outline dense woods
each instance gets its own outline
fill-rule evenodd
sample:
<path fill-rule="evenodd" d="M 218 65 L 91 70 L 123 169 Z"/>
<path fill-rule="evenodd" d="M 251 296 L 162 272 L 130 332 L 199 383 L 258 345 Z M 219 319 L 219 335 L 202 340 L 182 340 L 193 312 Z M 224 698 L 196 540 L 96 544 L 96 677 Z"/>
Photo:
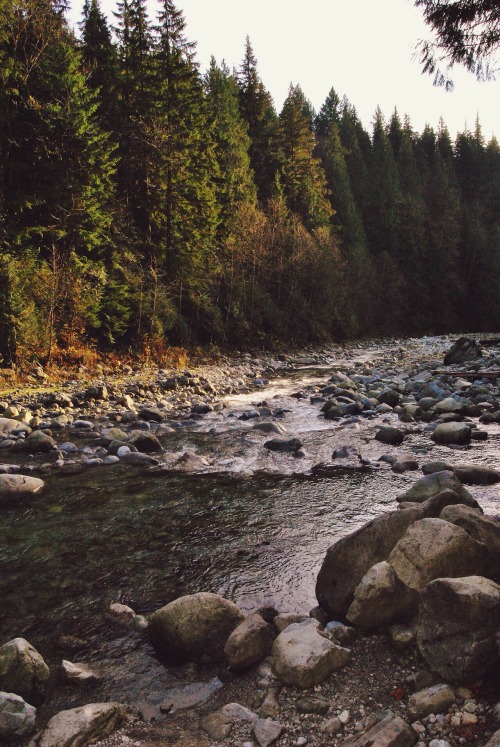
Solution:
<path fill-rule="evenodd" d="M 183 14 L 170 0 L 161 1 L 156 19 L 148 17 L 145 0 L 120 0 L 112 29 L 95 0 L 86 0 L 78 38 L 65 21 L 65 0 L 3 0 L 0 15 L 0 363 L 77 356 L 81 348 L 92 343 L 103 349 L 161 352 L 166 345 L 184 343 L 256 344 L 280 339 L 295 342 L 369 334 L 415 334 L 496 329 L 500 315 L 500 147 L 495 138 L 485 143 L 479 121 L 452 141 L 444 121 L 419 133 L 395 109 L 389 120 L 377 109 L 371 132 L 366 132 L 352 104 L 332 89 L 317 113 L 299 86 L 292 86 L 279 113 L 261 78 L 250 41 L 243 47 L 241 67 L 233 71 L 213 60 L 203 75 L 196 64 L 194 43 L 188 39 Z"/>

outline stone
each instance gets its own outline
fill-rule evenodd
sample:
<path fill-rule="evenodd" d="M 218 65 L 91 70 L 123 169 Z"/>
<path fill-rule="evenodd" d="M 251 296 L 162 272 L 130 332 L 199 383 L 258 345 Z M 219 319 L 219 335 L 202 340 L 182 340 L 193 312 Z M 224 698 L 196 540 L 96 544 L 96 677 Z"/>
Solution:
<path fill-rule="evenodd" d="M 284 630 L 290 625 L 296 623 L 300 623 L 307 622 L 311 619 L 310 616 L 304 613 L 299 613 L 292 612 L 288 613 L 281 613 L 276 615 L 273 620 L 273 624 L 277 632 L 280 633 Z"/>
<path fill-rule="evenodd" d="M 19 474 L 0 474 L 0 504 L 5 501 L 11 498 L 16 498 L 30 495 L 38 492 L 44 487 L 44 481 L 38 478 Z"/>
<path fill-rule="evenodd" d="M 448 684 L 437 684 L 420 691 L 410 696 L 408 703 L 408 712 L 413 721 L 425 717 L 432 713 L 436 714 L 446 712 L 448 709 L 456 700 L 454 691 Z"/>
<path fill-rule="evenodd" d="M 252 426 L 252 430 L 258 431 L 262 432 L 266 434 L 272 434 L 283 435 L 286 433 L 286 429 L 281 425 L 274 422 L 266 421 L 264 422 L 255 424 Z"/>
<path fill-rule="evenodd" d="M 152 614 L 149 621 L 149 630 L 153 645 L 167 660 L 195 660 L 205 662 L 224 660 L 224 648 L 230 634 L 244 620 L 244 614 L 234 603 L 216 594 L 201 592 L 196 594 L 180 597 Z"/>
<path fill-rule="evenodd" d="M 121 429 L 117 427 L 103 429 L 101 433 L 101 439 L 110 443 L 113 441 L 128 442 L 129 436 L 126 432 Z"/>
<path fill-rule="evenodd" d="M 260 719 L 259 717 L 253 728 L 254 735 L 260 747 L 267 747 L 277 741 L 284 729 L 283 725 L 270 719 Z"/>
<path fill-rule="evenodd" d="M 477 510 L 465 505 L 449 505 L 443 509 L 440 514 L 439 518 L 460 527 L 466 531 L 471 537 L 485 546 L 487 554 L 491 560 L 486 575 L 496 581 L 500 581 L 500 522 L 490 517 L 484 515 Z"/>
<path fill-rule="evenodd" d="M 318 575 L 316 586 L 316 594 L 319 605 L 334 619 L 345 618 L 347 612 L 354 599 L 355 589 L 369 569 L 375 564 L 386 560 L 390 552 L 412 523 L 423 516 L 423 511 L 420 507 L 399 511 L 388 512 L 370 521 L 351 534 L 338 540 L 335 544 L 329 547 Z"/>
<path fill-rule="evenodd" d="M 330 705 L 329 701 L 313 696 L 302 696 L 296 700 L 295 706 L 298 713 L 305 714 L 309 714 L 326 715 L 329 709 Z"/>
<path fill-rule="evenodd" d="M 500 471 L 493 468 L 471 464 L 460 464 L 451 468 L 456 477 L 463 483 L 471 485 L 492 485 L 498 483 L 500 480 Z"/>
<path fill-rule="evenodd" d="M 404 619 L 416 608 L 418 601 L 418 595 L 401 581 L 394 570 L 388 562 L 382 561 L 369 569 L 354 591 L 354 599 L 346 615 L 347 619 L 355 625 L 362 628 L 369 629 L 385 627 L 400 619 Z"/>
<path fill-rule="evenodd" d="M 265 442 L 264 446 L 269 450 L 277 452 L 295 452 L 302 448 L 303 445 L 299 438 L 293 437 L 277 437 Z"/>
<path fill-rule="evenodd" d="M 84 393 L 84 398 L 87 400 L 93 399 L 99 401 L 108 399 L 108 391 L 106 385 L 93 385 L 87 388 Z"/>
<path fill-rule="evenodd" d="M 338 718 L 342 725 L 346 725 L 350 720 L 350 713 L 348 710 L 344 710 L 339 714 Z"/>
<path fill-rule="evenodd" d="M 247 668 L 261 659 L 270 652 L 274 638 L 274 629 L 258 614 L 251 614 L 232 631 L 225 645 L 224 652 L 231 669 L 239 670 Z"/>
<path fill-rule="evenodd" d="M 250 723 L 254 723 L 257 721 L 258 717 L 256 713 L 238 703 L 231 703 L 224 705 L 221 709 L 221 713 L 225 716 L 232 719 L 233 723 L 237 721 L 245 721 Z"/>
<path fill-rule="evenodd" d="M 18 434 L 23 433 L 27 435 L 31 434 L 32 430 L 26 423 L 22 423 L 18 420 L 7 417 L 0 417 L 0 436 L 9 436 L 13 434 Z"/>
<path fill-rule="evenodd" d="M 273 645 L 273 667 L 277 676 L 285 685 L 289 685 L 304 689 L 321 683 L 334 671 L 345 665 L 350 658 L 350 650 L 336 645 L 320 634 L 319 630 L 321 626 L 315 621 L 311 619 L 311 623 L 292 624 L 277 637 Z"/>
<path fill-rule="evenodd" d="M 136 466 L 155 466 L 159 464 L 158 459 L 148 454 L 136 451 L 134 452 L 129 450 L 125 452 L 121 450 L 128 447 L 119 447 L 117 454 L 122 462 Z"/>
<path fill-rule="evenodd" d="M 95 683 L 102 679 L 102 676 L 83 663 L 73 663 L 67 660 L 62 660 L 61 667 L 61 674 L 64 681 L 74 684 L 80 684 Z"/>
<path fill-rule="evenodd" d="M 363 731 L 350 737 L 341 743 L 341 747 L 412 747 L 418 739 L 416 732 L 401 718 L 394 715 L 392 712 L 388 711 L 381 714 L 376 723 Z"/>
<path fill-rule="evenodd" d="M 36 649 L 23 638 L 15 638 L 0 647 L 0 690 L 17 694 L 32 704 L 38 705 L 44 698 L 46 694 L 50 672 L 46 663 Z"/>
<path fill-rule="evenodd" d="M 452 444 L 459 445 L 465 445 L 471 442 L 471 427 L 465 423 L 453 421 L 452 422 L 440 423 L 434 430 L 431 435 L 431 439 L 436 443 L 442 445 L 448 445 Z"/>
<path fill-rule="evenodd" d="M 444 359 L 444 365 L 449 365 L 459 363 L 464 363 L 469 361 L 476 360 L 482 356 L 482 351 L 479 343 L 472 338 L 464 336 L 458 339 L 445 354 Z"/>
<path fill-rule="evenodd" d="M 425 475 L 414 483 L 406 492 L 397 497 L 397 502 L 416 502 L 421 503 L 445 490 L 451 490 L 458 494 L 461 502 L 476 508 L 478 505 L 474 498 L 464 487 L 458 478 L 447 470 Z"/>
<path fill-rule="evenodd" d="M 139 418 L 145 421 L 152 421 L 161 422 L 165 419 L 165 415 L 162 411 L 157 408 L 153 407 L 144 407 L 139 410 L 138 415 Z"/>
<path fill-rule="evenodd" d="M 459 577 L 469 572 L 481 574 L 485 568 L 486 558 L 486 547 L 474 540 L 461 528 L 437 518 L 427 518 L 416 522 L 409 528 L 390 553 L 388 561 L 400 580 L 409 588 L 419 592 L 432 580 L 441 577 Z"/>
<path fill-rule="evenodd" d="M 389 426 L 383 426 L 376 432 L 375 439 L 385 444 L 394 445 L 398 446 L 403 442 L 406 436 L 405 432 L 397 428 Z"/>
<path fill-rule="evenodd" d="M 93 743 L 105 738 L 119 728 L 125 721 L 127 717 L 125 708 L 117 703 L 91 703 L 73 709 L 62 711 L 51 718 L 44 730 L 40 732 L 31 740 L 29 747 L 88 747 Z"/>
<path fill-rule="evenodd" d="M 497 730 L 486 744 L 485 747 L 500 747 L 500 730 Z"/>
<path fill-rule="evenodd" d="M 224 715 L 220 710 L 204 717 L 201 722 L 201 728 L 208 734 L 210 738 L 216 741 L 222 741 L 230 735 L 234 724 L 231 716 Z"/>
<path fill-rule="evenodd" d="M 156 436 L 152 433 L 140 431 L 133 431 L 127 441 L 134 446 L 140 452 L 148 454 L 155 453 L 163 451 L 161 444 Z"/>
<path fill-rule="evenodd" d="M 392 408 L 396 407 L 400 401 L 400 396 L 398 392 L 393 389 L 389 388 L 385 388 L 378 394 L 377 399 L 380 404 L 384 404 L 388 405 Z"/>
<path fill-rule="evenodd" d="M 184 472 L 197 472 L 205 469 L 209 464 L 206 458 L 202 457 L 202 456 L 191 451 L 186 451 L 179 457 L 175 463 L 175 469 Z"/>
<path fill-rule="evenodd" d="M 418 470 L 418 463 L 414 457 L 406 455 L 399 455 L 392 466 L 392 471 L 397 474 L 401 474 L 405 472 L 410 471 Z"/>
<path fill-rule="evenodd" d="M 0 738 L 25 737 L 33 733 L 35 729 L 36 709 L 25 701 L 22 697 L 14 693 L 0 692 Z"/>
<path fill-rule="evenodd" d="M 331 735 L 337 734 L 343 728 L 340 720 L 336 717 L 327 720 L 323 722 L 320 727 L 320 731 L 322 734 Z"/>
<path fill-rule="evenodd" d="M 107 610 L 106 615 L 115 622 L 125 627 L 131 627 L 136 614 L 133 609 L 126 605 L 119 603 L 111 603 Z"/>
<path fill-rule="evenodd" d="M 278 716 L 280 709 L 278 698 L 279 688 L 272 687 L 267 690 L 265 697 L 259 710 L 259 716 L 263 718 L 270 718 Z"/>
<path fill-rule="evenodd" d="M 395 624 L 390 627 L 388 631 L 392 647 L 397 650 L 402 651 L 415 643 L 416 639 L 416 625 L 412 625 Z"/>
<path fill-rule="evenodd" d="M 441 675 L 446 682 L 467 683 L 479 679 L 499 665 L 499 654 L 495 638 L 496 632 L 500 627 L 500 586 L 492 581 L 481 576 L 471 576 L 460 578 L 439 578 L 428 584 L 422 593 L 419 613 L 417 633 L 417 643 L 418 649 L 430 668 Z"/>

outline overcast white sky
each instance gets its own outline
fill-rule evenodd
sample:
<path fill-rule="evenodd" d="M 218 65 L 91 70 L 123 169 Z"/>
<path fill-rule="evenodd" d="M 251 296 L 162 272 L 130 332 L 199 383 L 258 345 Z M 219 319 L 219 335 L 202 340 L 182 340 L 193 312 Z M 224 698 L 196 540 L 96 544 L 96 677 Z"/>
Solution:
<path fill-rule="evenodd" d="M 219 63 L 223 58 L 230 67 L 239 66 L 243 57 L 245 38 L 248 33 L 258 62 L 259 72 L 279 111 L 286 96 L 290 83 L 299 84 L 316 109 L 320 108 L 332 85 L 340 96 L 346 94 L 369 130 L 377 104 L 388 118 L 396 106 L 400 115 L 409 114 L 414 129 L 420 132 L 427 122 L 436 128 L 442 115 L 453 137 L 467 125 L 472 130 L 478 113 L 486 140 L 494 133 L 500 138 L 500 81 L 480 84 L 457 68 L 453 76 L 456 86 L 452 93 L 433 87 L 431 77 L 421 75 L 419 63 L 413 56 L 417 40 L 430 34 L 412 0 L 263 0 L 178 0 L 176 6 L 185 12 L 188 39 L 197 42 L 197 58 L 203 72 L 213 54 Z M 115 7 L 115 0 L 101 0 L 101 8 L 109 15 Z M 73 0 L 73 18 L 78 18 L 83 1 Z M 157 3 L 149 0 L 151 18 L 156 18 Z"/>

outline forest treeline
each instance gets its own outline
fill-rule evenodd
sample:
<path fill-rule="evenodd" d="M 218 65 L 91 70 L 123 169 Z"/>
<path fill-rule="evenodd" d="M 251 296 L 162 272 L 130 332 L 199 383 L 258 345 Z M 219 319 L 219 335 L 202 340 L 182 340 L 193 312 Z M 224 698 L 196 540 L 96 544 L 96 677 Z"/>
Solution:
<path fill-rule="evenodd" d="M 213 60 L 203 75 L 195 61 L 195 45 L 187 39 L 183 12 L 168 0 L 161 1 L 156 19 L 148 18 L 145 0 L 118 1 L 112 29 L 96 0 L 86 0 L 78 35 L 67 26 L 65 0 L 1 0 L 0 17 L 0 366 L 35 358 L 43 360 L 92 342 L 103 349 L 143 351 L 181 343 L 248 345 L 278 340 L 298 342 L 370 334 L 417 334 L 496 329 L 500 318 L 500 148 L 495 138 L 486 144 L 479 123 L 452 140 L 444 122 L 419 134 L 395 111 L 387 122 L 377 109 L 371 133 L 365 130 L 352 104 L 332 89 L 317 113 L 299 86 L 292 86 L 279 113 L 264 85 L 248 38 L 237 71 Z"/>

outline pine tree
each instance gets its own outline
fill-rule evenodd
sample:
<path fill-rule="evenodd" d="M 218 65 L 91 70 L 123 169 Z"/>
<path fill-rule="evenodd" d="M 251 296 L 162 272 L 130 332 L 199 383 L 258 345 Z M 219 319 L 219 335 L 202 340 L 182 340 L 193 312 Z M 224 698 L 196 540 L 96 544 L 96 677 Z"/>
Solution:
<path fill-rule="evenodd" d="M 309 117 L 303 112 L 304 98 L 300 89 L 290 86 L 289 93 L 280 114 L 279 138 L 280 146 L 280 164 L 278 172 L 279 183 L 283 191 L 289 210 L 300 216 L 305 225 L 309 230 L 329 224 L 332 210 L 328 200 L 325 174 L 318 159 L 314 157 L 315 139 L 310 127 Z"/>
<path fill-rule="evenodd" d="M 248 132 L 251 142 L 249 151 L 251 167 L 254 173 L 259 199 L 263 204 L 273 194 L 275 177 L 277 169 L 276 149 L 277 127 L 277 117 L 271 96 L 264 86 L 257 72 L 257 62 L 249 39 L 247 36 L 244 57 L 238 76 L 240 108 L 242 115 L 248 126 Z"/>
<path fill-rule="evenodd" d="M 118 81 L 117 58 L 116 49 L 112 42 L 111 32 L 106 19 L 100 8 L 99 0 L 85 0 L 83 11 L 83 19 L 80 25 L 81 31 L 81 49 L 83 62 L 88 73 L 87 82 L 92 89 L 98 92 L 100 121 L 105 130 L 111 131 L 115 127 L 119 127 L 117 107 L 117 93 Z"/>

